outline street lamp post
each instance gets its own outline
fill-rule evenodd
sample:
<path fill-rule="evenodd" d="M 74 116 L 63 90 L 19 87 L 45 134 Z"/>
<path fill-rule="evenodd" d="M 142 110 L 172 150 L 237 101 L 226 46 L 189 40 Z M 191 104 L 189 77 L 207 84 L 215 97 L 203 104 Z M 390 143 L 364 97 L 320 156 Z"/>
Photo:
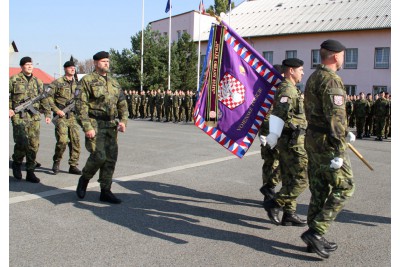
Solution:
<path fill-rule="evenodd" d="M 59 77 L 63 76 L 62 75 L 61 60 L 61 50 L 60 46 L 56 45 L 55 48 L 55 49 L 59 51 Z"/>

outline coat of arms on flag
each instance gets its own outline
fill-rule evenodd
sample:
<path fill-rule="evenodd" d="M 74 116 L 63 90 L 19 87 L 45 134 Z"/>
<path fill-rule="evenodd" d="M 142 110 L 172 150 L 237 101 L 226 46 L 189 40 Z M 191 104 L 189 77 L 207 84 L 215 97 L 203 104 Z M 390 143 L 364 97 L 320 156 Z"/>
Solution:
<path fill-rule="evenodd" d="M 238 35 L 227 25 L 222 20 L 220 25 L 214 24 L 211 29 L 199 87 L 197 101 L 194 113 L 195 125 L 201 129 L 216 141 L 241 159 L 248 150 L 256 137 L 262 122 L 273 102 L 276 89 L 283 78 L 257 51 Z"/>

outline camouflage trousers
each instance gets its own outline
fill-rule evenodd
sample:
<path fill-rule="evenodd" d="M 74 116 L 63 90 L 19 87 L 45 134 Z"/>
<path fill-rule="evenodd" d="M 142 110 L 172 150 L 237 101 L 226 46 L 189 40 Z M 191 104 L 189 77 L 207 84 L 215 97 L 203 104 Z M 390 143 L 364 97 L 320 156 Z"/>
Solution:
<path fill-rule="evenodd" d="M 343 209 L 344 205 L 349 198 L 353 195 L 355 187 L 349 156 L 346 152 L 343 157 L 343 166 L 337 170 L 330 168 L 331 161 L 334 157 L 334 151 L 327 138 L 326 134 L 316 132 L 308 131 L 306 136 L 305 145 L 309 159 L 309 166 L 308 171 L 311 195 L 307 218 L 308 226 L 317 232 L 322 235 L 326 233 L 339 212 Z"/>
<path fill-rule="evenodd" d="M 304 135 L 300 135 L 294 141 L 290 135 L 282 135 L 279 139 L 277 146 L 279 153 L 279 162 L 281 174 L 282 184 L 280 191 L 276 194 L 275 201 L 282 207 L 284 212 L 291 213 L 296 212 L 297 203 L 296 198 L 308 187 L 308 178 L 307 171 L 308 159 L 306 151 L 304 147 Z"/>
<path fill-rule="evenodd" d="M 275 188 L 277 184 L 281 182 L 281 178 L 279 164 L 279 154 L 278 150 L 274 149 L 269 149 L 269 147 L 265 146 L 261 146 L 261 156 L 264 161 L 262 168 L 262 177 L 263 185 L 267 185 L 268 188 Z"/>
<path fill-rule="evenodd" d="M 85 136 L 85 144 L 86 148 L 90 154 L 84 167 L 82 171 L 83 180 L 84 179 L 90 180 L 95 174 L 100 169 L 98 182 L 100 183 L 100 188 L 105 190 L 111 189 L 112 178 L 117 160 L 118 156 L 117 127 L 95 127 L 96 135 L 94 138 L 90 139 Z"/>
<path fill-rule="evenodd" d="M 356 117 L 356 126 L 357 134 L 358 136 L 362 136 L 362 134 L 363 134 L 366 122 L 366 117 Z"/>
<path fill-rule="evenodd" d="M 14 162 L 18 164 L 22 164 L 24 157 L 26 157 L 26 171 L 34 171 L 36 164 L 36 158 L 39 147 L 40 127 L 40 115 L 30 115 L 27 111 L 24 118 L 20 118 L 19 114 L 14 115 L 11 119 L 12 121 L 14 145 L 14 152 L 12 156 Z"/>
<path fill-rule="evenodd" d="M 375 117 L 375 122 L 376 134 L 377 137 L 383 137 L 385 133 L 385 130 L 386 118 L 382 116 L 380 117 Z"/>
<path fill-rule="evenodd" d="M 56 123 L 55 132 L 56 141 L 55 152 L 53 157 L 53 161 L 57 162 L 61 161 L 63 155 L 68 144 L 69 150 L 69 160 L 68 162 L 70 166 L 77 166 L 79 161 L 80 151 L 80 146 L 79 127 L 73 114 L 68 118 L 59 118 Z"/>

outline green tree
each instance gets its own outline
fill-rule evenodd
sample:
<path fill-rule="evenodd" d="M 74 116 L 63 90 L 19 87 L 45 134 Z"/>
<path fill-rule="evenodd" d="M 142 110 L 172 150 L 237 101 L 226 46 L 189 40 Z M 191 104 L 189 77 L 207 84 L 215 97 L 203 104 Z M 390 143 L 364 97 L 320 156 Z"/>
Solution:
<path fill-rule="evenodd" d="M 143 74 L 143 90 L 163 87 L 164 90 L 168 88 L 168 36 L 161 35 L 158 31 L 154 31 L 148 26 L 144 31 Z M 196 44 L 191 40 L 191 36 L 185 32 L 180 39 L 171 45 L 171 70 L 170 77 L 172 90 L 181 89 L 189 89 L 193 90 L 196 86 L 197 74 L 197 59 Z M 141 41 L 142 33 L 140 32 L 131 37 L 131 49 L 124 49 L 120 52 L 113 49 L 110 50 L 111 70 L 116 76 L 123 89 L 140 89 L 141 74 Z"/>
<path fill-rule="evenodd" d="M 216 15 L 215 14 L 219 16 L 222 12 L 226 12 L 225 13 L 229 11 L 229 1 L 227 0 L 214 0 L 214 5 L 212 5 L 205 11 L 208 13 L 212 15 Z M 232 0 L 231 2 L 231 8 L 233 9 L 235 6 L 235 4 Z"/>

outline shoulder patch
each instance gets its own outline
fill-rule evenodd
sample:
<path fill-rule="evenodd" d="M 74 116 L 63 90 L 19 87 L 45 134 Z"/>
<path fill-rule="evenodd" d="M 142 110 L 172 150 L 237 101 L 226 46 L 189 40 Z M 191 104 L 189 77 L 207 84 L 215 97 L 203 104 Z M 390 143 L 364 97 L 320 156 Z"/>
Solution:
<path fill-rule="evenodd" d="M 342 95 L 333 95 L 333 103 L 338 106 L 342 106 L 344 103 L 344 96 Z"/>
<path fill-rule="evenodd" d="M 287 103 L 288 101 L 288 97 L 286 96 L 282 97 L 281 96 L 280 103 Z"/>

